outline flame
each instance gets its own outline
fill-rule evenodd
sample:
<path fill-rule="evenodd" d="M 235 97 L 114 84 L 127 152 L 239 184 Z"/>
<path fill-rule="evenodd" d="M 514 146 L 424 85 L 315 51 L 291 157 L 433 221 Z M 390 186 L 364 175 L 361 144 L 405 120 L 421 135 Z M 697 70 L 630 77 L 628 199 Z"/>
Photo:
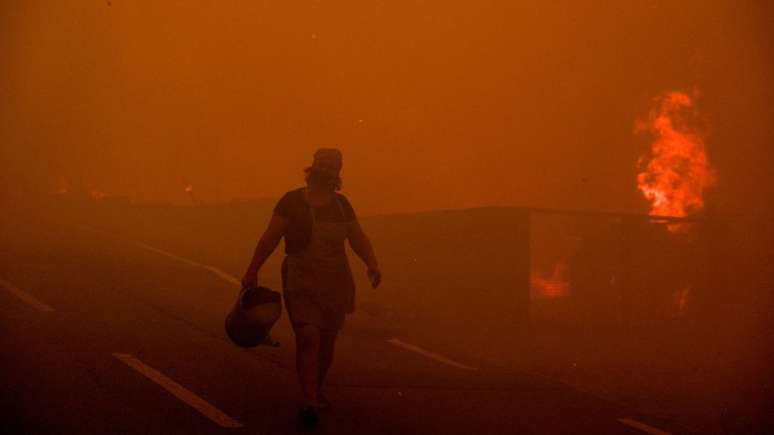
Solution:
<path fill-rule="evenodd" d="M 559 261 L 554 267 L 552 274 L 549 276 L 542 276 L 534 271 L 531 274 L 531 288 L 533 298 L 544 298 L 551 299 L 569 295 L 570 287 L 569 283 L 566 278 L 567 269 L 567 265 L 565 261 Z"/>
<path fill-rule="evenodd" d="M 687 304 L 692 290 L 692 286 L 688 285 L 677 290 L 673 295 L 673 310 L 674 308 L 673 317 L 680 317 L 684 316 Z"/>
<path fill-rule="evenodd" d="M 651 204 L 650 213 L 654 215 L 683 217 L 700 210 L 704 205 L 703 191 L 715 184 L 716 177 L 715 171 L 709 161 L 702 136 L 694 125 L 696 116 L 692 99 L 685 93 L 675 91 L 666 93 L 658 97 L 646 120 L 637 122 L 637 132 L 647 132 L 654 138 L 649 155 L 640 157 L 638 164 L 641 172 L 637 176 L 638 188 Z M 676 232 L 682 230 L 679 225 L 669 225 L 669 231 Z"/>
<path fill-rule="evenodd" d="M 108 196 L 107 195 L 106 193 L 98 190 L 91 190 L 89 194 L 90 194 L 90 197 L 94 200 L 101 200 Z"/>
<path fill-rule="evenodd" d="M 193 187 L 191 183 L 187 183 L 184 189 L 185 192 L 188 196 L 193 204 L 197 205 L 199 202 L 195 196 Z"/>
<path fill-rule="evenodd" d="M 70 190 L 70 184 L 66 178 L 60 176 L 58 180 L 57 186 L 55 190 L 54 191 L 55 194 L 62 195 L 68 194 Z"/>

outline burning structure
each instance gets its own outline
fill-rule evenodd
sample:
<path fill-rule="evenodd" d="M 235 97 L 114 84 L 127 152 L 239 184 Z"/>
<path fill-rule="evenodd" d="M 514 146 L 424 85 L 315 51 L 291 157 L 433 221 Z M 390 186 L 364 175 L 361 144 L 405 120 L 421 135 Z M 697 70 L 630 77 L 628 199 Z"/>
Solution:
<path fill-rule="evenodd" d="M 640 171 L 637 176 L 637 187 L 651 204 L 650 214 L 660 216 L 684 217 L 700 210 L 704 207 L 704 191 L 716 183 L 716 174 L 709 161 L 702 133 L 697 126 L 698 115 L 692 98 L 685 93 L 676 91 L 665 93 L 658 97 L 646 120 L 641 120 L 636 123 L 635 130 L 640 133 L 649 133 L 653 138 L 650 154 L 640 158 L 639 163 Z M 686 227 L 673 225 L 669 227 L 671 231 L 678 231 Z"/>
<path fill-rule="evenodd" d="M 650 204 L 649 215 L 582 213 L 554 211 L 547 213 L 538 211 L 531 214 L 531 264 L 530 295 L 534 304 L 533 313 L 553 304 L 566 305 L 565 309 L 550 315 L 565 317 L 587 324 L 593 321 L 597 323 L 638 324 L 684 317 L 695 299 L 707 298 L 706 279 L 702 279 L 700 271 L 708 269 L 702 253 L 707 251 L 705 232 L 697 231 L 704 223 L 689 218 L 699 213 L 705 205 L 705 191 L 716 183 L 717 175 L 708 158 L 701 120 L 692 98 L 684 92 L 672 91 L 658 96 L 645 119 L 636 121 L 636 134 L 649 134 L 652 139 L 648 153 L 640 157 L 636 176 L 637 188 Z"/>

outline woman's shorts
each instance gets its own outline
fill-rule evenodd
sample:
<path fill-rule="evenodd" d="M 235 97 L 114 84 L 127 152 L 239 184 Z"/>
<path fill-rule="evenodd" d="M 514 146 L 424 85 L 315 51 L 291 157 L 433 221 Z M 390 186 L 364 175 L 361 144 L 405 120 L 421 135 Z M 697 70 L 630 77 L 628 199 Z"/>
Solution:
<path fill-rule="evenodd" d="M 343 326 L 346 312 L 341 304 L 336 304 L 326 300 L 320 296 L 319 292 L 315 290 L 299 289 L 301 290 L 284 290 L 285 305 L 292 325 L 307 324 L 314 325 L 325 331 L 339 331 Z"/>

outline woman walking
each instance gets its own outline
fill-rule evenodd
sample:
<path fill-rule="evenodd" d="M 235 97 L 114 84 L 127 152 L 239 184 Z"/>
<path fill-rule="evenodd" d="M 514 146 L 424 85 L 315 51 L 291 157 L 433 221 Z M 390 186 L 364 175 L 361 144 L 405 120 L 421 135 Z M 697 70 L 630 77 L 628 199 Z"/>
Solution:
<path fill-rule="evenodd" d="M 282 278 L 285 303 L 296 340 L 296 368 L 305 403 L 298 414 L 306 426 L 316 426 L 318 409 L 326 409 L 330 405 L 321 392 L 325 377 L 332 363 L 336 337 L 344 322 L 345 315 L 354 311 L 354 284 L 343 241 L 348 240 L 353 250 L 366 264 L 371 285 L 375 289 L 381 281 L 381 275 L 371 243 L 359 224 L 354 210 L 345 196 L 337 192 L 341 187 L 342 154 L 338 149 L 322 148 L 315 152 L 312 166 L 305 169 L 307 186 L 286 193 L 277 203 L 267 229 L 259 240 L 248 268 L 242 280 L 243 287 L 256 286 L 258 270 L 275 249 L 281 238 L 285 238 L 285 258 L 282 264 Z"/>

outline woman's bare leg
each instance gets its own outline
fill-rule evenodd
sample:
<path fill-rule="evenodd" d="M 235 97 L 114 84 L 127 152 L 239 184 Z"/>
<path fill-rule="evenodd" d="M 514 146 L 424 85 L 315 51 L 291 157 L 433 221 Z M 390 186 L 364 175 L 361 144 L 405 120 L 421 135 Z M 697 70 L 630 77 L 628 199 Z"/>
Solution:
<path fill-rule="evenodd" d="M 321 389 L 329 369 L 331 367 L 334 354 L 335 343 L 337 335 L 337 331 L 321 331 L 318 364 L 318 390 Z"/>
<path fill-rule="evenodd" d="M 296 366 L 299 380 L 306 406 L 318 406 L 318 402 L 317 395 L 319 383 L 319 366 L 321 335 L 318 327 L 310 324 L 294 325 L 294 329 L 296 340 Z"/>

